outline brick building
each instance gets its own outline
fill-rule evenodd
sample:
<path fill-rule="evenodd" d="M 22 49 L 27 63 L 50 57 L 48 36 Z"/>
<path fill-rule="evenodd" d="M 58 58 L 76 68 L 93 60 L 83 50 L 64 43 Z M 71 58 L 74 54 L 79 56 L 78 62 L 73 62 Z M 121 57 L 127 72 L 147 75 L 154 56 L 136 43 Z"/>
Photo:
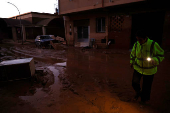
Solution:
<path fill-rule="evenodd" d="M 38 35 L 53 35 L 58 36 L 65 37 L 64 23 L 63 18 L 62 16 L 58 16 L 58 14 L 39 13 L 35 12 L 30 12 L 28 13 L 27 13 L 19 15 L 9 18 L 0 18 L 0 36 L 4 38 L 7 38 L 12 39 L 16 41 L 17 39 L 24 39 L 24 41 L 27 39 L 36 39 L 34 38 Z M 21 25 L 20 22 L 20 16 L 21 18 Z M 21 37 L 21 32 L 22 34 L 22 38 Z"/>
<path fill-rule="evenodd" d="M 106 48 L 110 40 L 111 42 L 108 48 L 130 49 L 133 45 L 136 40 L 135 35 L 136 31 L 140 29 L 145 29 L 149 31 L 148 36 L 152 39 L 156 41 L 165 49 L 170 49 L 170 34 L 169 30 L 170 23 L 169 19 L 170 12 L 168 7 L 166 1 L 162 1 L 144 0 L 58 0 L 59 8 L 59 15 L 63 15 L 65 23 L 65 36 L 67 41 L 69 45 L 78 46 L 78 47 L 83 46 L 87 46 L 91 45 L 91 41 L 95 40 L 95 44 L 100 48 Z"/>

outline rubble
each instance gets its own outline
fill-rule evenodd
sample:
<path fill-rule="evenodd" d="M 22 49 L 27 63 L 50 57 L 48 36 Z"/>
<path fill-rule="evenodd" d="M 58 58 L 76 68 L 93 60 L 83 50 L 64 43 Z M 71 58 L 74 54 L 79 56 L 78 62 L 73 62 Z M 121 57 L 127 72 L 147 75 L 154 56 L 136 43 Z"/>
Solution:
<path fill-rule="evenodd" d="M 37 81 L 42 84 L 43 87 L 47 87 L 53 84 L 54 84 L 54 75 L 48 68 L 44 67 L 37 67 L 35 71 L 35 76 Z"/>
<path fill-rule="evenodd" d="M 53 36 L 52 38 L 55 40 L 51 41 L 50 40 L 50 45 L 55 49 L 62 49 L 64 47 L 61 45 L 66 45 L 66 40 L 65 42 L 64 38 L 58 36 L 56 37 Z"/>
<path fill-rule="evenodd" d="M 65 48 L 64 46 L 63 48 L 64 44 L 62 44 L 66 42 L 60 42 L 50 41 L 51 46 L 56 50 L 66 49 Z"/>

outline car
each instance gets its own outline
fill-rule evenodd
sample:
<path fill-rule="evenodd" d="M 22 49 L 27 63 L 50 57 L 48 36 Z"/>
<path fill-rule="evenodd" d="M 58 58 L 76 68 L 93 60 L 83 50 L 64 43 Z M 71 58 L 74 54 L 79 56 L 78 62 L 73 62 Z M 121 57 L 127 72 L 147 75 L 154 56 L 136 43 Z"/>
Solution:
<path fill-rule="evenodd" d="M 49 47 L 50 43 L 50 41 L 56 40 L 53 38 L 55 38 L 54 35 L 38 35 L 35 39 L 35 43 L 36 47 Z"/>

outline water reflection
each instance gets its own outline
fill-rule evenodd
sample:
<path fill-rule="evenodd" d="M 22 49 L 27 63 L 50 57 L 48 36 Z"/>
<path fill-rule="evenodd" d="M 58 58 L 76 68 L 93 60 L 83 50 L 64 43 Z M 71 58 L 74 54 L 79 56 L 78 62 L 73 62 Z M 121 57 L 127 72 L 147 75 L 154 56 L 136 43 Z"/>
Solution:
<path fill-rule="evenodd" d="M 40 106 L 38 105 L 40 101 L 41 102 L 45 102 L 43 101 L 47 99 L 45 98 L 48 97 L 52 95 L 56 97 L 58 97 L 60 93 L 60 89 L 61 85 L 60 85 L 58 77 L 59 73 L 59 71 L 56 67 L 55 65 L 51 66 L 46 67 L 51 70 L 49 71 L 53 71 L 52 72 L 54 76 L 54 77 L 49 78 L 49 79 L 48 83 L 49 82 L 45 87 L 37 88 L 36 88 L 34 92 L 36 92 L 32 95 L 28 96 L 29 95 L 25 96 L 20 96 L 19 98 L 23 100 L 27 101 L 34 105 L 35 106 Z"/>
<path fill-rule="evenodd" d="M 59 66 L 66 67 L 67 63 L 68 62 L 64 62 L 62 63 L 56 63 L 55 65 Z"/>

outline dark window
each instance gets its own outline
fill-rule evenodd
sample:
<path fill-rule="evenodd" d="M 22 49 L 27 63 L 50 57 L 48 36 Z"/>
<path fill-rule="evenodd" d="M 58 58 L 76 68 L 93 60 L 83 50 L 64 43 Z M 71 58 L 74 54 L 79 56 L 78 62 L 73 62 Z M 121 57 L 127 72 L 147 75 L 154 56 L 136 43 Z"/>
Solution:
<path fill-rule="evenodd" d="M 105 18 L 97 18 L 96 20 L 97 32 L 105 32 Z"/>

